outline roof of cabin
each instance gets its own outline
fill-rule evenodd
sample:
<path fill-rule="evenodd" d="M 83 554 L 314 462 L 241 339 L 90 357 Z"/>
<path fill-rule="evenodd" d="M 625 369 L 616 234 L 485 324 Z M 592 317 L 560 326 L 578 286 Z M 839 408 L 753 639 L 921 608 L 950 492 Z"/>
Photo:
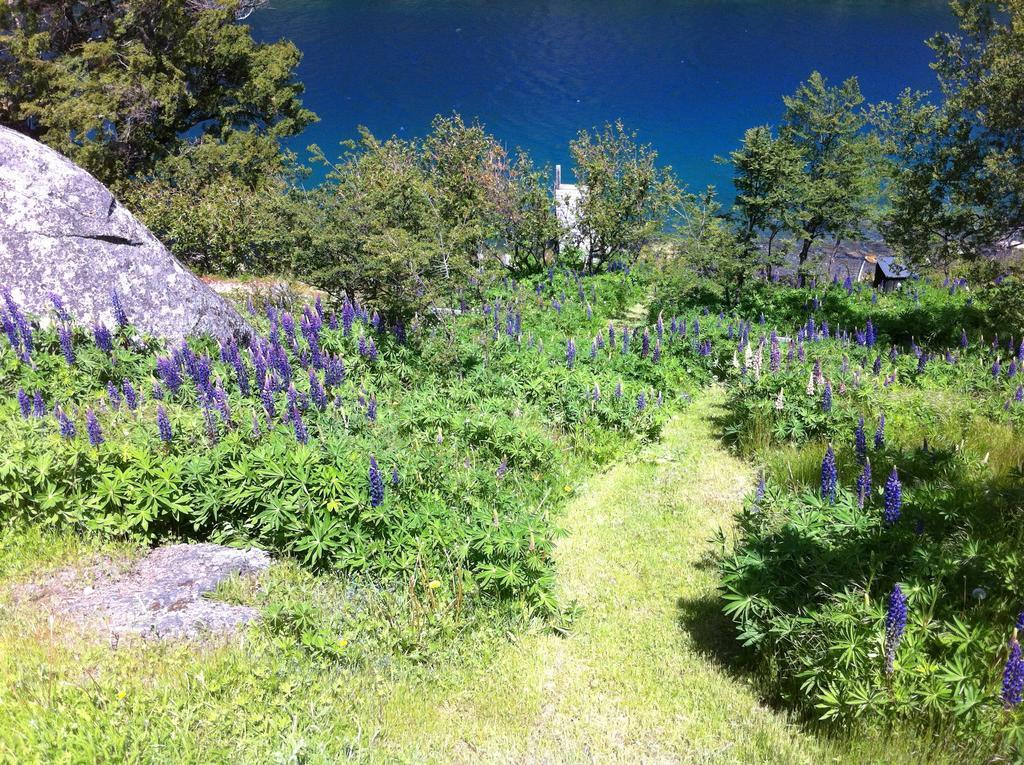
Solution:
<path fill-rule="evenodd" d="M 902 279 L 909 278 L 914 274 L 903 265 L 897 262 L 894 257 L 886 256 L 881 256 L 877 258 L 877 268 L 881 270 L 882 274 L 885 278 L 889 278 Z"/>

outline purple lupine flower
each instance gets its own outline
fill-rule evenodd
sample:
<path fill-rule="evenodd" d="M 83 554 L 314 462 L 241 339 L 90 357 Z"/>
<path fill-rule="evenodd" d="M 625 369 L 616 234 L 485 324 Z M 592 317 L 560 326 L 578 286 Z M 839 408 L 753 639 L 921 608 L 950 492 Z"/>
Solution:
<path fill-rule="evenodd" d="M 374 456 L 371 454 L 368 472 L 370 501 L 371 507 L 375 508 L 380 506 L 384 503 L 385 489 L 384 484 L 378 464 Z"/>
<path fill-rule="evenodd" d="M 298 393 L 294 385 L 295 384 L 289 384 L 286 394 L 286 418 L 293 410 L 297 410 L 299 405 Z"/>
<path fill-rule="evenodd" d="M 664 335 L 664 326 L 663 317 L 660 312 L 656 324 L 656 333 L 659 340 L 662 340 Z"/>
<path fill-rule="evenodd" d="M 592 341 L 590 349 L 590 356 L 591 360 L 596 359 L 598 351 L 598 346 L 597 339 Z"/>
<path fill-rule="evenodd" d="M 309 380 L 310 394 L 311 399 L 316 407 L 321 411 L 325 410 L 327 405 L 327 396 L 324 388 L 320 381 L 318 373 L 315 370 L 311 369 L 308 376 Z"/>
<path fill-rule="evenodd" d="M 295 322 L 294 318 L 290 312 L 284 312 L 281 316 L 281 325 L 288 340 L 293 348 L 297 346 L 297 342 Z"/>
<path fill-rule="evenodd" d="M 1024 386 L 1018 385 L 1014 395 L 1014 401 L 1018 403 L 1024 401 Z"/>
<path fill-rule="evenodd" d="M 156 363 L 156 370 L 164 385 L 173 395 L 179 390 L 183 383 L 178 365 L 173 359 L 166 357 L 158 357 Z"/>
<path fill-rule="evenodd" d="M 894 664 L 896 652 L 904 634 L 907 622 L 907 599 L 899 585 L 895 584 L 889 596 L 885 621 L 885 674 L 892 674 L 894 670 Z"/>
<path fill-rule="evenodd" d="M 21 354 L 21 343 L 18 334 L 17 327 L 7 311 L 0 308 L 0 322 L 7 337 L 9 343 L 11 347 L 16 353 Z"/>
<path fill-rule="evenodd" d="M 118 327 L 121 328 L 128 326 L 129 321 L 120 296 L 116 288 L 111 290 L 111 302 L 114 312 L 115 320 Z"/>
<path fill-rule="evenodd" d="M 871 492 L 872 486 L 872 474 L 869 460 L 865 460 L 863 464 L 863 468 L 861 473 L 856 480 L 856 488 L 859 507 L 863 508 L 866 501 Z"/>
<path fill-rule="evenodd" d="M 616 350 L 616 334 L 614 324 L 610 322 L 608 326 L 608 342 L 610 350 Z"/>
<path fill-rule="evenodd" d="M 876 376 L 881 373 L 882 365 L 882 360 L 880 355 L 877 355 L 872 368 L 873 372 Z"/>
<path fill-rule="evenodd" d="M 391 480 L 391 484 L 393 488 L 397 488 L 400 484 L 400 477 L 399 472 L 397 466 L 392 467 Z"/>
<path fill-rule="evenodd" d="M 36 390 L 33 397 L 32 415 L 37 418 L 42 418 L 46 416 L 46 405 L 41 391 Z"/>
<path fill-rule="evenodd" d="M 641 342 L 641 358 L 646 358 L 650 351 L 650 336 L 649 331 L 645 328 L 642 335 Z"/>
<path fill-rule="evenodd" d="M 366 409 L 366 417 L 369 422 L 377 422 L 378 406 L 375 394 L 371 394 L 367 400 Z"/>
<path fill-rule="evenodd" d="M 822 498 L 831 502 L 835 501 L 837 491 L 838 479 L 835 454 L 831 444 L 829 444 L 821 465 L 821 485 L 820 489 Z"/>
<path fill-rule="evenodd" d="M 50 291 L 48 295 L 57 317 L 60 322 L 65 323 L 70 322 L 70 316 L 65 306 L 61 297 L 54 292 Z"/>
<path fill-rule="evenodd" d="M 1024 660 L 1018 640 L 1014 637 L 1010 642 L 1008 658 L 1004 668 L 1001 696 L 1004 707 L 1011 708 L 1020 704 L 1024 695 Z"/>
<path fill-rule="evenodd" d="M 90 444 L 95 447 L 99 446 L 100 444 L 104 443 L 104 437 L 99 423 L 96 417 L 95 413 L 92 409 L 88 409 L 86 413 L 86 420 L 87 432 Z"/>
<path fill-rule="evenodd" d="M 508 468 L 508 464 L 507 457 L 503 457 L 497 469 L 496 474 L 496 478 L 499 480 L 503 479 L 506 474 Z"/>
<path fill-rule="evenodd" d="M 569 370 L 573 369 L 575 363 L 576 353 L 576 346 L 574 341 L 571 337 L 567 340 L 566 353 L 566 365 Z"/>
<path fill-rule="evenodd" d="M 159 438 L 163 443 L 168 444 L 172 441 L 173 433 L 170 421 L 166 411 L 163 405 L 158 405 L 156 418 L 157 422 Z"/>
<path fill-rule="evenodd" d="M 1001 372 L 1001 367 L 1000 360 L 997 358 L 993 363 L 991 370 L 991 374 L 993 378 L 998 378 Z"/>
<path fill-rule="evenodd" d="M 646 399 L 645 392 L 641 391 L 638 395 L 636 405 L 638 412 L 643 412 L 646 407 Z"/>
<path fill-rule="evenodd" d="M 1018 615 L 1017 619 L 1015 623 L 1015 629 L 1018 631 L 1024 632 L 1024 611 L 1021 611 Z"/>
<path fill-rule="evenodd" d="M 251 419 L 251 437 L 254 439 L 259 439 L 262 435 L 262 431 L 259 419 L 257 414 L 253 411 Z"/>
<path fill-rule="evenodd" d="M 58 423 L 61 436 L 66 439 L 73 439 L 76 434 L 76 429 L 74 423 L 59 405 L 54 408 L 54 415 Z"/>
<path fill-rule="evenodd" d="M 33 348 L 33 330 L 31 324 L 25 315 L 15 306 L 10 310 L 20 338 L 22 362 L 29 362 Z"/>
<path fill-rule="evenodd" d="M 30 397 L 23 388 L 19 388 L 17 392 L 17 398 L 21 415 L 24 419 L 28 419 L 31 415 L 32 405 L 32 401 Z"/>
<path fill-rule="evenodd" d="M 865 343 L 867 347 L 873 347 L 876 343 L 877 335 L 873 323 L 870 317 L 867 320 L 865 330 Z"/>
<path fill-rule="evenodd" d="M 865 463 L 867 458 L 867 448 L 866 435 L 864 427 L 864 419 L 862 415 L 859 419 L 858 424 L 855 430 L 855 453 L 859 462 Z"/>
<path fill-rule="evenodd" d="M 774 373 L 779 371 L 781 367 L 781 354 L 777 332 L 773 328 L 770 338 L 770 357 L 769 370 Z"/>
<path fill-rule="evenodd" d="M 622 354 L 628 354 L 629 350 L 630 332 L 628 327 L 623 327 L 622 336 L 622 345 L 621 350 Z"/>
<path fill-rule="evenodd" d="M 113 340 L 109 329 L 101 323 L 95 323 L 93 329 L 93 335 L 96 346 L 105 353 L 111 353 L 113 350 Z"/>
<path fill-rule="evenodd" d="M 220 415 L 222 421 L 226 427 L 232 427 L 232 416 L 227 394 L 219 378 L 213 390 L 212 397 L 214 404 Z"/>
<path fill-rule="evenodd" d="M 966 349 L 969 343 L 967 334 L 965 329 L 962 329 L 961 333 L 960 342 L 960 346 L 962 349 Z"/>
<path fill-rule="evenodd" d="M 622 383 L 621 379 L 617 384 L 616 388 L 614 392 L 615 399 L 621 399 L 623 395 Z"/>
<path fill-rule="evenodd" d="M 307 431 L 300 411 L 297 406 L 291 409 L 291 414 L 290 418 L 293 425 L 296 440 L 302 444 L 307 444 L 309 439 Z"/>
<path fill-rule="evenodd" d="M 66 325 L 60 325 L 57 331 L 61 350 L 66 362 L 70 366 L 74 366 L 75 362 L 75 356 L 73 346 L 73 338 L 71 328 Z"/>
<path fill-rule="evenodd" d="M 878 425 L 874 435 L 874 445 L 876 449 L 882 449 L 885 445 L 885 416 L 883 413 L 880 417 Z"/>
<path fill-rule="evenodd" d="M 660 338 L 655 342 L 652 358 L 652 362 L 656 364 L 660 362 L 662 353 L 662 342 Z"/>
<path fill-rule="evenodd" d="M 900 518 L 902 507 L 902 489 L 896 468 L 894 467 L 884 487 L 884 512 L 883 517 L 886 525 L 891 526 L 895 524 Z"/>
<path fill-rule="evenodd" d="M 355 318 L 355 307 L 346 295 L 343 303 L 342 310 L 342 324 L 344 337 L 350 335 Z"/>
<path fill-rule="evenodd" d="M 276 410 L 272 384 L 270 376 L 268 376 L 262 389 L 260 395 L 261 402 L 266 413 L 268 422 L 272 422 L 276 416 Z"/>
<path fill-rule="evenodd" d="M 121 394 L 116 385 L 112 381 L 107 383 L 107 395 L 111 408 L 115 411 L 119 410 L 121 405 Z"/>
<path fill-rule="evenodd" d="M 833 400 L 832 389 L 830 381 L 826 378 L 821 403 L 821 407 L 822 411 L 827 413 L 831 411 Z"/>

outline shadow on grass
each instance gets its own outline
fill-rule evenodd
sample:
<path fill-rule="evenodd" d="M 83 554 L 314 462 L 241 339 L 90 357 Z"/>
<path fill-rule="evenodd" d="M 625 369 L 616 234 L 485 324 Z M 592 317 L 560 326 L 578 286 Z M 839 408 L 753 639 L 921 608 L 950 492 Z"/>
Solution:
<path fill-rule="evenodd" d="M 697 650 L 731 675 L 739 677 L 748 675 L 751 667 L 748 659 L 736 638 L 734 626 L 721 609 L 721 600 L 716 596 L 707 596 L 696 599 L 679 598 L 676 603 L 678 625 L 691 639 Z"/>

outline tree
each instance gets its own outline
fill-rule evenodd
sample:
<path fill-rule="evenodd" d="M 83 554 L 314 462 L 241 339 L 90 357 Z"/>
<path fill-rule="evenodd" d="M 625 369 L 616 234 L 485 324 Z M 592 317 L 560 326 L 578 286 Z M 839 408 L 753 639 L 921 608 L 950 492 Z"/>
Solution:
<path fill-rule="evenodd" d="M 934 64 L 943 100 L 937 104 L 928 100 L 927 94 L 904 92 L 896 104 L 882 104 L 872 115 L 884 136 L 891 177 L 889 189 L 892 204 L 882 228 L 888 242 L 910 260 L 947 266 L 956 257 L 976 258 L 992 245 L 1024 235 L 1024 0 L 989 1 L 964 0 L 952 4 L 961 26 L 959 33 L 935 35 L 928 43 L 937 52 Z"/>
<path fill-rule="evenodd" d="M 248 27 L 236 23 L 236 13 L 246 11 L 237 1 L 161 0 L 11 0 L 0 9 L 0 123 L 49 144 L 117 190 L 127 181 L 156 171 L 162 161 L 175 155 L 196 138 L 224 145 L 238 132 L 252 135 L 251 145 L 263 143 L 276 148 L 276 139 L 300 133 L 316 116 L 301 106 L 302 85 L 293 76 L 301 54 L 290 42 L 259 44 L 252 39 Z M 272 155 L 277 163 L 278 151 L 257 150 L 260 156 Z"/>
<path fill-rule="evenodd" d="M 501 177 L 501 183 L 495 191 L 498 226 L 499 261 L 515 276 L 520 277 L 540 272 L 548 265 L 563 234 L 553 208 L 549 178 L 551 174 L 548 168 L 537 170 L 526 153 L 520 151 Z"/>
<path fill-rule="evenodd" d="M 812 245 L 826 233 L 838 240 L 856 233 L 858 227 L 868 216 L 873 195 L 879 186 L 874 159 L 877 153 L 877 140 L 864 132 L 866 117 L 861 108 L 863 98 L 856 78 L 847 79 L 841 86 L 831 88 L 818 72 L 813 72 L 807 81 L 801 84 L 794 95 L 784 97 L 785 113 L 779 133 L 780 139 L 794 146 L 800 154 L 804 179 L 793 191 L 788 214 L 792 231 L 801 242 L 798 257 L 800 282 L 806 279 L 806 264 Z"/>
<path fill-rule="evenodd" d="M 683 204 L 682 224 L 680 228 L 682 259 L 680 264 L 698 276 L 709 280 L 721 288 L 725 304 L 730 308 L 736 305 L 747 281 L 756 276 L 759 261 L 757 251 L 749 246 L 743 228 L 737 231 L 729 222 L 718 200 L 714 187 L 710 186 L 699 196 L 687 195 Z"/>
<path fill-rule="evenodd" d="M 469 259 L 450 260 L 436 198 L 439 194 L 421 160 L 421 147 L 414 142 L 393 138 L 382 142 L 365 129 L 360 129 L 360 140 L 348 143 L 346 153 L 336 162 L 330 163 L 318 149 L 314 157 L 330 167 L 325 182 L 305 195 L 299 207 L 296 228 L 301 234 L 297 269 L 312 283 L 338 299 L 345 292 L 373 306 L 392 319 L 404 319 L 453 294 L 453 284 L 464 284 L 471 266 Z"/>
<path fill-rule="evenodd" d="M 636 132 L 628 132 L 621 122 L 605 125 L 601 131 L 581 131 L 569 147 L 575 166 L 575 174 L 582 191 L 577 217 L 580 244 L 585 247 L 586 267 L 590 273 L 599 270 L 612 258 L 634 263 L 641 251 L 663 229 L 680 198 L 680 189 L 670 168 L 658 168 L 655 163 L 658 154 L 648 145 L 636 144 Z"/>
<path fill-rule="evenodd" d="M 770 279 L 773 267 L 781 263 L 775 247 L 776 240 L 781 233 L 796 230 L 798 226 L 793 200 L 802 199 L 805 194 L 802 156 L 800 150 L 790 141 L 774 137 L 770 126 L 761 126 L 746 130 L 741 148 L 730 153 L 729 160 L 734 169 L 733 183 L 737 193 L 734 205 L 734 214 L 738 221 L 740 239 L 749 250 L 758 250 L 763 239 L 767 247 L 762 260 L 766 273 Z"/>

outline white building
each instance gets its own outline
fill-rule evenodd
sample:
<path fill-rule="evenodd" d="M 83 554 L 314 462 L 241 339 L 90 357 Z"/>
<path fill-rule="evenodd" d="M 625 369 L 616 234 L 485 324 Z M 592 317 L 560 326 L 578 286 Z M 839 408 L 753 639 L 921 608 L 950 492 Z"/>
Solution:
<path fill-rule="evenodd" d="M 584 251 L 588 250 L 589 242 L 581 233 L 579 229 L 580 208 L 584 189 L 574 184 L 562 184 L 561 165 L 556 165 L 553 193 L 557 220 L 565 233 L 560 243 L 560 247 L 577 247 Z"/>

